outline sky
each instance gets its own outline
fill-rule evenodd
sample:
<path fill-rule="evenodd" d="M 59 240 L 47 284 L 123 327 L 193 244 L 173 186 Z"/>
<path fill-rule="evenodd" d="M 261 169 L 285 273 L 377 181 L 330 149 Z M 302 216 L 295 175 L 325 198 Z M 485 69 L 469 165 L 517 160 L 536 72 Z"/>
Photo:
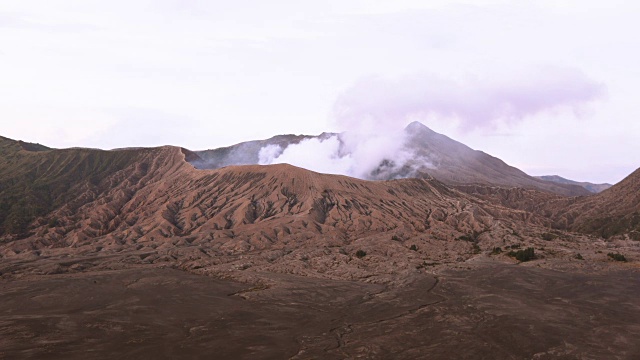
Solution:
<path fill-rule="evenodd" d="M 637 87 L 640 82 L 640 3 L 629 1 L 510 1 L 322 0 L 249 1 L 129 0 L 125 1 L 59 0 L 0 0 L 0 135 L 54 147 L 87 147 L 108 149 L 137 146 L 178 145 L 198 151 L 281 134 L 314 134 L 362 129 L 385 134 L 417 121 L 473 148 L 491 154 L 532 175 L 557 174 L 574 180 L 616 183 L 640 166 L 640 110 Z"/>

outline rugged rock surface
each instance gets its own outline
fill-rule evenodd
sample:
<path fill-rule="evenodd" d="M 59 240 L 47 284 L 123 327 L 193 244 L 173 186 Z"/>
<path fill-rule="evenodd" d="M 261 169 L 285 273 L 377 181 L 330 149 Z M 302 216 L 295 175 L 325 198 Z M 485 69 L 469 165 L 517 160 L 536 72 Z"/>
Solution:
<path fill-rule="evenodd" d="M 634 339 L 640 336 L 637 288 L 627 285 L 638 281 L 639 248 L 637 239 L 638 171 L 613 188 L 594 196 L 570 198 L 538 190 L 476 184 L 451 187 L 433 178 L 370 181 L 316 173 L 288 165 L 232 166 L 214 170 L 196 170 L 187 160 L 199 159 L 196 153 L 175 147 L 105 151 L 86 149 L 55 150 L 2 138 L 0 142 L 0 304 L 0 357 L 17 358 L 193 357 L 248 358 L 442 358 L 483 356 L 498 359 L 607 357 L 632 358 L 640 353 Z M 601 237 L 602 227 L 585 227 L 607 214 L 600 226 L 617 225 L 614 236 Z M 536 249 L 533 261 L 517 262 L 517 253 L 528 248 Z M 623 253 L 627 262 L 615 261 L 608 253 Z"/>
<path fill-rule="evenodd" d="M 0 235 L 26 236 L 33 220 L 63 206 L 74 207 L 77 201 L 84 201 L 77 197 L 82 193 L 91 198 L 97 198 L 110 189 L 113 184 L 103 180 L 129 167 L 145 166 L 136 162 L 153 152 L 150 148 L 131 151 L 105 151 L 89 149 L 74 149 L 52 150 L 37 144 L 32 144 L 0 138 Z M 128 174 L 129 181 L 135 181 L 135 174 Z"/>
<path fill-rule="evenodd" d="M 565 197 L 535 190 L 518 188 L 504 188 L 492 186 L 470 185 L 455 186 L 457 189 L 489 202 L 529 213 L 548 219 L 547 225 L 555 229 L 583 233 L 605 238 L 612 238 L 640 240 L 640 169 L 635 171 L 619 183 L 596 195 L 584 197 Z"/>
<path fill-rule="evenodd" d="M 225 263 L 230 261 L 243 270 L 259 263 L 261 269 L 348 279 L 376 276 L 381 281 L 389 281 L 392 273 L 413 271 L 424 263 L 419 250 L 429 248 L 430 258 L 449 261 L 467 258 L 482 250 L 488 251 L 496 244 L 521 240 L 513 233 L 537 234 L 543 231 L 535 226 L 548 223 L 546 219 L 477 200 L 470 196 L 452 189 L 433 179 L 412 179 L 372 182 L 340 176 L 320 174 L 286 165 L 229 167 L 207 171 L 197 170 L 184 160 L 189 153 L 173 146 L 153 149 L 113 151 L 76 150 L 64 163 L 81 160 L 74 167 L 93 168 L 106 161 L 101 156 L 113 160 L 111 168 L 99 178 L 79 176 L 65 182 L 66 186 L 52 197 L 51 204 L 65 200 L 56 208 L 36 218 L 20 234 L 4 233 L 0 253 L 4 257 L 27 256 L 46 256 L 63 253 L 86 254 L 109 254 L 132 250 L 153 253 L 140 258 L 143 262 L 178 261 L 186 268 L 217 272 L 230 268 Z M 48 170 L 31 177 L 21 175 L 22 185 L 29 189 L 46 180 L 59 184 Z M 64 160 L 65 150 L 24 155 L 28 162 L 45 164 L 51 157 Z M 367 262 L 354 256 L 358 249 L 367 252 Z M 400 266 L 391 265 L 387 259 L 396 257 Z"/>
<path fill-rule="evenodd" d="M 626 236 L 636 240 L 640 240 L 640 168 L 610 188 L 592 197 L 585 198 L 569 204 L 555 215 L 557 226 L 565 226 L 572 230 L 596 235 L 608 238 L 614 236 Z"/>
<path fill-rule="evenodd" d="M 590 246 L 587 236 L 557 232 L 562 230 L 577 230 L 590 234 L 635 236 L 637 232 L 638 196 L 637 174 L 597 196 L 568 198 L 534 190 L 461 184 L 456 190 L 434 179 L 406 179 L 387 181 L 367 181 L 341 176 L 320 174 L 287 165 L 227 167 L 215 170 L 197 170 L 185 160 L 195 155 L 190 151 L 174 147 L 107 151 L 83 149 L 28 151 L 17 142 L 4 139 L 4 165 L 1 169 L 0 196 L 3 230 L 0 256 L 7 257 L 68 253 L 81 254 L 107 254 L 132 250 L 152 253 L 139 261 L 150 262 L 179 260 L 183 267 L 216 273 L 228 268 L 227 261 L 244 270 L 255 266 L 260 269 L 347 279 L 375 276 L 380 281 L 391 281 L 390 276 L 400 270 L 410 272 L 423 265 L 426 248 L 433 261 L 461 261 L 502 246 L 533 246 L 546 239 L 552 227 L 557 233 L 553 236 Z M 354 256 L 359 249 L 367 254 L 366 269 L 361 266 L 365 261 Z M 602 222 L 614 232 L 596 227 Z M 248 253 L 251 261 L 243 261 Z M 606 212 L 607 218 L 597 217 Z"/>

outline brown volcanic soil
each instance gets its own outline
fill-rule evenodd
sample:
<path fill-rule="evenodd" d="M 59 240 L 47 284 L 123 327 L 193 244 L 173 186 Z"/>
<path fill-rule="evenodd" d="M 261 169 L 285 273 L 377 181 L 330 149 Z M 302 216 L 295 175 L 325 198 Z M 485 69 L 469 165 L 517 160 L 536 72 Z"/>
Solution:
<path fill-rule="evenodd" d="M 536 242 L 528 235 L 542 232 L 546 219 L 487 203 L 446 187 L 436 180 L 412 179 L 378 182 L 369 182 L 341 176 L 319 174 L 286 165 L 231 167 L 209 171 L 196 170 L 184 161 L 184 153 L 178 148 L 158 148 L 124 170 L 104 178 L 98 186 L 104 192 L 97 194 L 95 188 L 78 185 L 74 197 L 63 206 L 35 222 L 30 237 L 10 241 L 0 247 L 0 256 L 45 257 L 71 253 L 78 255 L 99 253 L 105 255 L 133 250 L 150 254 L 139 261 L 154 263 L 178 260 L 182 267 L 204 273 L 227 273 L 229 267 L 247 268 L 259 265 L 261 270 L 313 275 L 339 279 L 356 279 L 372 277 L 384 282 L 414 270 L 424 262 L 420 253 L 408 250 L 411 244 L 428 251 L 431 259 L 451 261 L 468 258 L 476 252 L 505 244 Z M 360 248 L 369 254 L 368 262 L 352 257 Z M 50 272 L 66 271 L 62 268 Z"/>
<path fill-rule="evenodd" d="M 230 167 L 199 172 L 184 160 L 193 154 L 177 147 L 164 148 L 102 152 L 79 150 L 27 152 L 24 148 L 3 161 L 20 169 L 20 160 L 39 166 L 15 178 L 13 172 L 0 172 L 16 192 L 23 184 L 30 194 L 40 194 L 38 184 L 55 184 L 57 197 L 47 204 L 54 209 L 34 218 L 22 236 L 5 232 L 0 239 L 0 357 L 63 358 L 217 357 L 222 358 L 557 358 L 633 358 L 638 356 L 638 276 L 639 243 L 627 237 L 614 240 L 552 229 L 557 204 L 582 205 L 585 198 L 565 198 L 548 194 L 539 206 L 540 192 L 518 189 L 458 191 L 429 178 L 373 182 L 316 173 L 286 165 Z M 538 259 L 521 264 L 504 254 L 491 254 L 495 247 L 534 248 Z M 620 264 L 607 258 L 607 252 L 622 252 L 630 262 Z M 51 161 L 73 171 L 63 187 L 57 179 L 68 172 L 51 165 Z M 615 187 L 589 199 L 600 199 L 618 192 Z M 101 169 L 101 177 L 91 176 L 93 169 Z M 367 256 L 355 256 L 362 249 Z"/>
<path fill-rule="evenodd" d="M 153 267 L 135 267 L 119 270 L 30 277 L 0 281 L 0 358 L 79 359 L 131 358 L 304 359 L 314 358 L 475 359 L 636 359 L 640 354 L 637 338 L 640 334 L 639 272 L 618 271 L 605 274 L 577 274 L 478 259 L 457 270 L 443 269 L 415 276 L 410 284 L 399 288 L 364 283 L 272 274 L 268 275 L 273 283 L 271 287 L 257 287 L 195 275 L 173 269 Z"/>
<path fill-rule="evenodd" d="M 257 275 L 264 272 L 293 274 L 341 280 L 364 280 L 377 283 L 400 284 L 421 268 L 432 262 L 455 264 L 470 259 L 480 253 L 489 254 L 494 247 L 535 247 L 539 256 L 571 260 L 578 252 L 601 263 L 607 264 L 606 255 L 591 255 L 590 251 L 608 251 L 607 244 L 582 235 L 563 233 L 554 234 L 559 239 L 551 243 L 544 238 L 551 220 L 527 211 L 516 210 L 451 189 L 436 180 L 417 179 L 371 182 L 340 176 L 319 174 L 287 165 L 231 167 L 207 171 L 196 170 L 184 160 L 185 152 L 179 148 L 166 147 L 142 151 L 132 164 L 105 177 L 95 186 L 87 186 L 81 182 L 70 189 L 70 199 L 61 207 L 34 222 L 30 229 L 32 235 L 23 239 L 5 238 L 0 254 L 5 259 L 38 260 L 19 268 L 25 274 L 55 274 L 89 269 L 93 265 L 81 263 L 82 257 L 128 254 L 125 261 L 136 264 L 170 264 L 192 272 L 250 282 L 268 281 Z M 362 259 L 354 256 L 359 249 L 368 255 Z M 630 244 L 622 244 L 620 248 L 633 250 Z"/>
<path fill-rule="evenodd" d="M 596 195 L 585 197 L 574 197 L 570 198 L 530 189 L 475 185 L 460 185 L 455 188 L 485 201 L 533 214 L 549 220 L 545 225 L 562 230 L 569 230 L 593 235 L 612 240 L 625 240 L 640 241 L 640 168 L 620 182 Z"/>

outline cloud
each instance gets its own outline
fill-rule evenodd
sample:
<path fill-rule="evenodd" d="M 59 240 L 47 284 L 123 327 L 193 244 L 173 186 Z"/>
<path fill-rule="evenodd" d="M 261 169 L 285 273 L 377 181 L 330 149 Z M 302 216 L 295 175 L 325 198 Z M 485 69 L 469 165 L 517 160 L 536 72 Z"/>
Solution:
<path fill-rule="evenodd" d="M 343 133 L 327 138 L 312 138 L 284 148 L 277 145 L 268 145 L 260 150 L 260 164 L 287 163 L 319 172 L 341 174 L 367 179 L 377 179 L 414 176 L 417 171 L 433 168 L 432 159 L 428 156 L 418 154 L 415 147 L 407 143 L 410 130 L 405 131 L 404 126 L 410 121 L 420 117 L 433 115 L 455 119 L 462 130 L 496 127 L 498 121 L 513 124 L 540 113 L 566 108 L 572 109 L 578 116 L 583 105 L 603 97 L 605 90 L 604 86 L 590 79 L 582 72 L 572 69 L 549 67 L 532 69 L 516 76 L 469 77 L 462 80 L 447 79 L 433 75 L 408 76 L 393 80 L 377 77 L 363 78 L 337 98 L 334 108 L 334 121 Z"/>
<path fill-rule="evenodd" d="M 341 150 L 341 142 L 338 136 L 336 135 L 326 139 L 314 138 L 304 140 L 297 144 L 290 145 L 283 149 L 277 145 L 268 145 L 262 148 L 259 154 L 260 164 L 264 165 L 271 164 L 286 163 L 322 173 L 352 175 L 354 164 L 353 157 L 349 154 L 344 154 Z"/>
<path fill-rule="evenodd" d="M 477 77 L 468 77 L 461 80 L 448 79 L 434 75 L 416 75 L 393 79 L 372 76 L 358 81 L 341 95 L 335 103 L 333 111 L 336 124 L 345 129 L 357 128 L 363 126 L 380 131 L 396 128 L 405 124 L 417 116 L 437 116 L 457 119 L 462 130 L 470 130 L 495 127 L 497 121 L 502 121 L 511 124 L 519 122 L 530 116 L 549 111 L 565 108 L 571 109 L 578 115 L 585 104 L 601 98 L 606 94 L 606 86 L 591 79 L 579 70 L 559 67 L 539 67 L 514 75 L 501 75 L 481 78 Z"/>
<path fill-rule="evenodd" d="M 72 33 L 90 31 L 96 31 L 100 29 L 99 27 L 92 24 L 77 22 L 52 21 L 49 19 L 38 21 L 19 13 L 4 12 L 0 12 L 0 28 L 17 29 L 27 29 L 50 32 L 63 32 Z"/>
<path fill-rule="evenodd" d="M 432 166 L 429 160 L 416 156 L 415 151 L 406 147 L 406 132 L 402 130 L 375 135 L 370 133 L 346 132 L 325 137 L 312 138 L 306 139 L 297 144 L 291 144 L 283 148 L 279 145 L 272 144 L 262 147 L 259 152 L 259 164 L 263 165 L 285 163 L 322 173 L 339 174 L 364 179 L 385 179 L 412 176 L 416 171 Z"/>

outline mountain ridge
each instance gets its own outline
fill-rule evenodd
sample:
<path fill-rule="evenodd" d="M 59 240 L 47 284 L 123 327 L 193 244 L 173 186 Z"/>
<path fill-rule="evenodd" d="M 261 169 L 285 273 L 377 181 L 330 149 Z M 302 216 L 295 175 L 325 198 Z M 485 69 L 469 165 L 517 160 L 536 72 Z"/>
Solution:
<path fill-rule="evenodd" d="M 580 186 L 593 193 L 599 193 L 609 188 L 613 185 L 608 183 L 603 183 L 597 184 L 589 182 L 581 182 L 567 179 L 558 175 L 545 175 L 541 176 L 534 176 L 534 177 L 542 180 L 554 182 L 564 184 L 569 184 L 576 185 Z"/>
<path fill-rule="evenodd" d="M 229 230 L 233 227 L 252 224 L 277 203 L 282 208 L 312 190 L 314 196 L 306 200 L 304 211 L 296 216 L 306 215 L 304 229 L 314 223 L 316 235 L 326 230 L 324 223 L 340 205 L 356 209 L 359 215 L 367 217 L 364 203 L 387 202 L 391 208 L 375 204 L 381 214 L 378 220 L 362 220 L 370 227 L 375 223 L 420 223 L 429 218 L 425 209 L 431 209 L 429 214 L 447 208 L 457 213 L 461 202 L 478 207 L 483 215 L 506 221 L 522 221 L 533 226 L 549 226 L 610 236 L 637 231 L 634 214 L 638 211 L 638 197 L 628 196 L 640 185 L 635 172 L 622 182 L 599 194 L 582 198 L 569 198 L 533 190 L 469 184 L 451 187 L 433 178 L 376 181 L 372 182 L 338 175 L 321 174 L 288 165 L 260 165 L 228 166 L 215 170 L 199 170 L 189 163 L 189 159 L 198 159 L 197 154 L 184 148 L 170 146 L 121 150 L 70 149 L 38 151 L 25 150 L 18 142 L 3 138 L 0 145 L 3 156 L 0 162 L 0 236 L 10 242 L 20 238 L 39 237 L 49 246 L 69 236 L 78 241 L 129 229 L 121 240 L 131 236 L 131 230 L 141 218 L 147 217 L 145 234 L 153 231 L 154 237 L 167 235 L 186 236 L 202 225 L 186 216 L 171 215 L 184 206 L 160 193 L 172 189 L 176 199 L 188 200 L 182 195 L 191 186 L 200 198 L 207 192 L 212 198 L 235 197 L 220 181 L 232 184 L 231 189 L 238 189 L 239 184 L 251 183 L 264 190 L 262 194 L 248 193 L 242 195 L 254 199 L 249 202 L 210 204 L 219 211 L 227 206 L 232 206 L 202 229 Z M 587 224 L 603 220 L 595 215 L 609 206 L 627 204 L 610 214 L 622 220 L 618 230 L 603 233 L 601 229 Z M 347 218 L 337 215 L 332 229 L 342 227 L 343 232 L 364 228 L 359 219 L 354 224 L 353 214 Z M 479 223 L 472 217 L 465 216 L 471 227 L 449 228 L 446 232 L 460 236 L 486 230 L 472 227 Z M 409 189 L 417 187 L 422 195 L 434 203 L 418 205 L 419 213 L 410 204 L 417 204 Z M 407 196 L 403 205 L 392 199 L 401 188 Z M 367 192 L 357 194 L 358 201 L 342 196 L 360 188 Z M 332 184 L 332 189 L 321 189 L 313 184 L 318 182 Z M 394 220 L 383 214 L 405 214 Z M 255 179 L 265 179 L 268 174 L 270 183 L 264 185 Z M 301 188 L 302 179 L 316 179 Z M 207 210 L 198 208 L 196 218 L 202 216 Z M 129 213 L 134 210 L 142 210 L 145 216 Z M 411 233 L 423 226 L 410 225 Z M 414 213 L 417 218 L 403 216 Z M 209 189 L 216 183 L 216 191 Z M 267 192 L 275 192 L 274 199 Z M 161 197 L 165 202 L 156 202 Z M 344 225 L 345 220 L 353 225 Z"/>
<path fill-rule="evenodd" d="M 444 260 L 471 258 L 478 251 L 487 251 L 505 241 L 518 241 L 519 236 L 534 241 L 549 223 L 547 219 L 486 202 L 451 188 L 434 179 L 405 179 L 382 181 L 369 181 L 338 175 L 322 174 L 285 164 L 229 166 L 214 170 L 198 170 L 184 159 L 189 153 L 178 147 L 167 146 L 152 149 L 105 152 L 131 161 L 124 164 L 116 163 L 97 179 L 78 177 L 63 191 L 56 192 L 64 202 L 52 207 L 51 211 L 34 214 L 19 234 L 6 231 L 0 237 L 0 259 L 64 258 L 73 253 L 73 258 L 123 256 L 133 264 L 172 265 L 188 271 L 219 276 L 229 276 L 229 268 L 256 268 L 251 272 L 233 272 L 234 278 L 241 279 L 256 271 L 281 272 L 334 279 L 369 279 L 376 282 L 398 281 L 399 274 L 410 274 L 423 265 L 420 253 L 408 248 L 428 249 L 431 258 Z M 44 261 L 31 270 L 38 274 L 72 272 L 85 266 L 69 259 L 61 263 Z M 371 265 L 366 267 L 351 258 L 359 250 L 366 252 Z M 60 152 L 74 160 L 75 152 L 103 152 L 77 149 Z M 30 156 L 50 159 L 50 153 L 35 153 Z M 39 182 L 43 177 L 27 178 L 27 185 Z M 12 200 L 0 191 L 0 201 Z M 6 183 L 0 175 L 0 189 Z M 25 204 L 13 203 L 17 209 Z"/>
<path fill-rule="evenodd" d="M 556 184 L 540 180 L 530 176 L 521 170 L 507 164 L 498 158 L 479 150 L 475 150 L 442 134 L 437 133 L 419 122 L 413 122 L 407 128 L 412 132 L 409 145 L 416 148 L 416 154 L 420 156 L 429 156 L 435 154 L 436 167 L 426 171 L 436 178 L 452 186 L 473 184 L 494 185 L 513 187 L 533 188 L 568 196 L 590 195 L 590 193 L 574 185 Z"/>
<path fill-rule="evenodd" d="M 595 234 L 607 238 L 618 235 L 628 234 L 633 240 L 640 240 L 640 167 L 618 183 L 592 197 L 588 197 L 581 201 L 570 205 L 560 215 L 561 220 L 572 230 Z"/>
<path fill-rule="evenodd" d="M 382 160 L 378 168 L 373 170 L 366 179 L 375 180 L 386 180 L 396 178 L 431 176 L 449 185 L 479 184 L 534 188 L 552 192 L 567 196 L 582 196 L 592 194 L 582 187 L 572 184 L 560 184 L 531 177 L 522 171 L 505 163 L 499 159 L 481 151 L 475 150 L 444 135 L 435 132 L 420 122 L 413 122 L 404 129 L 405 138 L 404 149 L 412 154 L 411 158 L 402 164 L 397 164 L 391 156 Z M 281 151 L 299 144 L 304 140 L 315 139 L 324 140 L 335 137 L 344 145 L 344 133 L 324 133 L 318 136 L 302 135 L 278 135 L 268 139 L 245 142 L 222 148 L 192 152 L 201 158 L 189 162 L 200 169 L 214 169 L 230 165 L 239 165 L 258 164 L 260 160 L 260 152 L 268 146 L 278 146 Z M 389 170 L 390 163 L 397 168 Z"/>

